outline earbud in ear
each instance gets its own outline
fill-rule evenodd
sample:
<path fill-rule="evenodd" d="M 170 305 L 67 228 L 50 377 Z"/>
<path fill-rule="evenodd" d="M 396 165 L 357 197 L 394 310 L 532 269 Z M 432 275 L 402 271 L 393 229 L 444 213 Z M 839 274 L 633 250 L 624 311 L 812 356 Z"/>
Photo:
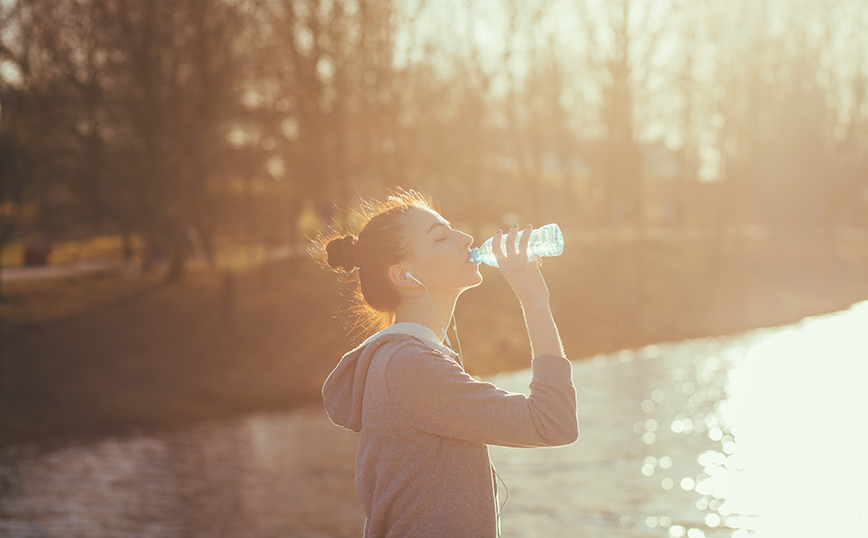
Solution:
<path fill-rule="evenodd" d="M 405 277 L 410 279 L 420 284 L 421 285 L 422 283 L 414 276 L 408 271 L 409 272 L 405 272 Z"/>

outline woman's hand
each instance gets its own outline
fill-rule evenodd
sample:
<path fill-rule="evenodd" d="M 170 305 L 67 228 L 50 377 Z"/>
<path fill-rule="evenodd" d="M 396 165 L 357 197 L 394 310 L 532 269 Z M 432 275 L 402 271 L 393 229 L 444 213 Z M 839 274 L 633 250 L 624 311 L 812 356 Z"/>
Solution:
<path fill-rule="evenodd" d="M 506 237 L 506 253 L 501 249 L 502 237 L 502 231 L 498 230 L 494 235 L 492 249 L 501 272 L 523 305 L 528 305 L 539 302 L 548 302 L 549 292 L 539 268 L 541 261 L 538 257 L 528 259 L 527 252 L 528 242 L 533 228 L 529 224 L 522 232 L 517 245 L 518 227 L 517 223 L 509 231 Z"/>
<path fill-rule="evenodd" d="M 498 230 L 493 239 L 492 251 L 496 257 L 500 270 L 518 297 L 521 303 L 530 340 L 532 356 L 552 355 L 565 356 L 549 303 L 549 292 L 539 268 L 540 258 L 528 259 L 527 246 L 532 228 L 529 224 L 523 231 L 517 246 L 518 225 L 514 225 L 507 234 L 506 243 L 506 252 L 501 251 L 502 231 Z"/>

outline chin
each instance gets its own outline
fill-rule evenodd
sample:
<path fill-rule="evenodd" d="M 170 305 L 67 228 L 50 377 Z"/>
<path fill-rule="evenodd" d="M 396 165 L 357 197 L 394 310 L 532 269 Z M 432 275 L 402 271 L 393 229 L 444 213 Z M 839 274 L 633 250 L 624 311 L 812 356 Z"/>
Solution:
<path fill-rule="evenodd" d="M 472 288 L 480 285 L 483 281 L 483 277 L 479 271 L 477 265 L 477 269 L 474 274 L 470 279 L 471 284 L 466 287 L 468 288 Z"/>
<path fill-rule="evenodd" d="M 479 286 L 483 282 L 483 278 L 479 270 L 479 265 L 466 264 L 460 273 L 456 275 L 456 279 L 455 283 L 458 290 L 462 291 Z"/>

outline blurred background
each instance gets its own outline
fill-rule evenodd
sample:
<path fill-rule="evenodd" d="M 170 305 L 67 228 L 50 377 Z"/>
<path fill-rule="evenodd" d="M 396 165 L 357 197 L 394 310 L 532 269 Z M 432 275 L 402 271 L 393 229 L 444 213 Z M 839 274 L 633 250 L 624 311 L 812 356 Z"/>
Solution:
<path fill-rule="evenodd" d="M 566 238 L 566 253 L 543 266 L 568 355 L 576 359 L 657 342 L 731 333 L 837 310 L 868 297 L 868 5 L 858 0 L 582 0 L 535 2 L 500 0 L 1 0 L 0 7 L 0 332 L 3 443 L 144 429 L 180 428 L 197 421 L 318 401 L 321 382 L 351 344 L 335 315 L 343 302 L 339 280 L 306 258 L 308 239 L 331 226 L 353 224 L 360 198 L 383 197 L 394 187 L 430 192 L 444 216 L 480 241 L 510 223 L 560 223 Z M 528 367 L 528 348 L 518 304 L 494 270 L 483 269 L 487 282 L 463 296 L 456 313 L 470 373 L 483 375 Z"/>

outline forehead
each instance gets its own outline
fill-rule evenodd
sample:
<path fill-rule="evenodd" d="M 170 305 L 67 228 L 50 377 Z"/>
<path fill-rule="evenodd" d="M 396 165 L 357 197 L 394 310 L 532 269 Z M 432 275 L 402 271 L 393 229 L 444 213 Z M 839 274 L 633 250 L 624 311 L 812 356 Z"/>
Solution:
<path fill-rule="evenodd" d="M 409 218 L 409 227 L 412 234 L 425 234 L 429 232 L 433 226 L 438 224 L 449 225 L 448 221 L 435 211 L 428 208 L 420 207 L 416 207 L 410 213 Z"/>

